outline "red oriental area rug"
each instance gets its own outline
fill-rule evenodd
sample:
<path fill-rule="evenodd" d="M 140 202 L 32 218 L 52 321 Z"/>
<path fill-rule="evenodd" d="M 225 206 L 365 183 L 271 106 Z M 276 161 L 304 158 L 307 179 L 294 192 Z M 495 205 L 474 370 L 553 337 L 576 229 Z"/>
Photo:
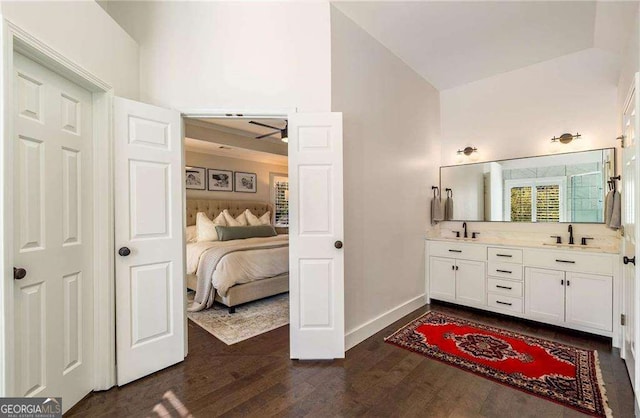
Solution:
<path fill-rule="evenodd" d="M 385 339 L 389 343 L 415 352 L 523 391 L 555 402 L 593 416 L 610 417 L 612 412 L 607 405 L 604 384 L 598 362 L 597 352 L 545 340 L 435 312 L 428 312 Z"/>

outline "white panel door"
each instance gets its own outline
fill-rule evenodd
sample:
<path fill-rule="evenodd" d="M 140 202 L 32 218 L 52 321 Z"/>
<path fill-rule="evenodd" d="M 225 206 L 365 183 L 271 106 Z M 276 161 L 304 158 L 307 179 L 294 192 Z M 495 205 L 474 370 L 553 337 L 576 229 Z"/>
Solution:
<path fill-rule="evenodd" d="M 293 359 L 320 359 L 343 358 L 345 350 L 344 315 L 344 258 L 342 246 L 343 230 L 342 113 L 297 113 L 289 115 L 289 181 L 291 208 L 289 226 L 290 248 L 290 354 Z"/>
<path fill-rule="evenodd" d="M 465 304 L 478 305 L 486 305 L 486 286 L 485 263 L 480 261 L 456 260 L 456 300 Z"/>
<path fill-rule="evenodd" d="M 611 331 L 613 327 L 612 319 L 613 305 L 613 278 L 610 276 L 605 276 L 581 273 L 566 272 L 566 315 L 565 317 L 567 324 L 589 327 L 606 331 Z"/>
<path fill-rule="evenodd" d="M 540 269 L 527 267 L 525 270 L 525 312 L 528 317 L 544 321 L 559 322 L 563 322 L 565 318 L 565 272 L 563 271 Z"/>
<path fill-rule="evenodd" d="M 183 236 L 182 159 L 181 118 L 178 112 L 115 97 L 114 106 L 115 163 L 116 295 L 117 383 L 121 385 L 182 361 L 185 353 L 184 335 L 185 331 Z"/>
<path fill-rule="evenodd" d="M 454 301 L 456 296 L 456 284 L 455 259 L 439 257 L 429 257 L 429 296 L 430 298 Z"/>
<path fill-rule="evenodd" d="M 92 100 L 91 93 L 25 57 L 14 53 L 14 136 L 10 139 L 14 144 L 14 266 L 26 271 L 26 277 L 14 281 L 16 396 L 62 396 L 65 412 L 92 390 L 93 344 L 92 199 Z"/>
<path fill-rule="evenodd" d="M 623 189 L 621 195 L 624 233 L 623 242 L 623 254 L 628 258 L 640 259 L 640 247 L 637 243 L 638 233 L 637 227 L 640 209 L 638 188 L 640 183 L 640 148 L 637 137 L 639 120 L 637 116 L 640 106 L 640 98 L 636 91 L 640 81 L 638 73 L 636 73 L 628 97 L 622 119 L 624 148 L 622 150 L 622 172 L 621 181 Z M 640 377 L 637 369 L 640 365 L 636 361 L 635 357 L 640 325 L 638 303 L 640 299 L 640 288 L 638 284 L 640 277 L 640 270 L 636 268 L 634 263 L 627 262 L 623 267 L 623 313 L 626 319 L 623 329 L 623 340 L 622 355 L 625 361 L 632 385 L 636 388 Z"/>

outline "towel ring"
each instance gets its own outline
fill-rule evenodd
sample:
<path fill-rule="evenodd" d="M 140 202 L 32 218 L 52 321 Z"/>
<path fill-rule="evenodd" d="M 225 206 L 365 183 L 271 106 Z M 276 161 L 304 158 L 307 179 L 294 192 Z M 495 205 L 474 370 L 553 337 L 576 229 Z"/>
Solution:
<path fill-rule="evenodd" d="M 452 198 L 453 196 L 453 192 L 451 188 L 447 188 L 445 189 L 447 197 L 450 198 L 448 197 Z"/>

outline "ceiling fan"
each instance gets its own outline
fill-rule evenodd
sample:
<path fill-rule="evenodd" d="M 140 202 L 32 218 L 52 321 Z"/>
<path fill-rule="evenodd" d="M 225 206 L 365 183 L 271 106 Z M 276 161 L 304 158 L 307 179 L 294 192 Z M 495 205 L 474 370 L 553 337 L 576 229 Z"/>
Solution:
<path fill-rule="evenodd" d="M 262 139 L 279 133 L 281 137 L 280 139 L 284 142 L 288 142 L 288 121 L 285 120 L 285 127 L 281 129 L 277 127 L 258 122 L 252 120 L 248 123 L 268 128 L 275 130 L 267 134 L 261 135 L 254 138 L 257 139 Z"/>

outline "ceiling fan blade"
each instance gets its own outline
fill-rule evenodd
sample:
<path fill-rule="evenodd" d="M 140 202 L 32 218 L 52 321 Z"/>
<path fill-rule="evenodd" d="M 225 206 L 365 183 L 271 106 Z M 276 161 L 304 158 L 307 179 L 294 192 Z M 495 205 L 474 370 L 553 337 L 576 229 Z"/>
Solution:
<path fill-rule="evenodd" d="M 253 124 L 272 129 L 280 131 L 281 129 L 277 127 L 272 126 L 262 123 L 258 122 L 251 120 L 253 121 L 249 121 L 250 124 Z"/>
<path fill-rule="evenodd" d="M 277 134 L 281 132 L 282 131 L 278 130 L 270 133 L 255 137 L 255 139 L 262 139 L 271 136 L 275 134 Z"/>

